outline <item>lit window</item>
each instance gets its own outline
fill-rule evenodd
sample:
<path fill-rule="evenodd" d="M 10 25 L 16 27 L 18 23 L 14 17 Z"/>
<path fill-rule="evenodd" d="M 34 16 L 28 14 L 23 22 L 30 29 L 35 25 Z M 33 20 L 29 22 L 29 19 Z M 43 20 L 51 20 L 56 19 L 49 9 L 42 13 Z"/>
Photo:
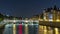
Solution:
<path fill-rule="evenodd" d="M 52 19 L 52 14 L 48 14 L 49 19 Z"/>
<path fill-rule="evenodd" d="M 52 18 L 53 20 L 52 14 L 49 13 L 48 15 L 49 21 L 53 21 Z"/>

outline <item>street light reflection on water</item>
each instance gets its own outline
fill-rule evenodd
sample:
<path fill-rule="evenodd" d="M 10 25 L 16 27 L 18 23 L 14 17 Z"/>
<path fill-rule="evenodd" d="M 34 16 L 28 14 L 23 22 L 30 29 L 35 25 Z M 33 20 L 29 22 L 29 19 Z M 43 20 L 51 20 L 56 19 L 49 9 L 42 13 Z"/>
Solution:
<path fill-rule="evenodd" d="M 9 23 L 11 21 L 12 23 L 12 24 L 8 23 L 8 24 L 5 25 L 5 30 L 4 28 L 3 34 L 17 34 L 18 31 L 18 34 L 34 34 L 38 34 L 38 21 L 33 21 L 29 22 L 31 21 L 26 21 L 25 19 L 25 21 L 21 23 L 22 22 L 16 22 L 14 19 L 13 22 L 10 20 Z M 22 27 L 22 31 L 21 29 Z M 18 25 L 18 26 L 17 27 L 17 25 Z M 24 27 L 23 28 L 23 26 L 24 26 Z M 23 32 L 24 32 L 25 33 L 23 33 Z"/>
<path fill-rule="evenodd" d="M 13 34 L 16 34 L 16 26 L 15 28 L 16 24 L 13 24 Z"/>
<path fill-rule="evenodd" d="M 38 34 L 59 34 L 60 33 L 59 28 L 50 27 L 50 26 L 36 25 L 39 24 L 37 22 L 36 23 L 34 22 L 34 23 L 30 23 L 28 24 L 28 21 L 25 21 L 26 22 L 25 25 L 24 25 L 24 23 L 23 24 L 25 28 L 23 28 L 25 33 L 24 34 L 30 34 L 31 31 L 34 32 L 34 33 L 31 34 L 37 33 L 35 31 L 37 31 L 38 32 Z M 13 34 L 16 34 L 16 24 L 15 23 L 13 24 Z M 9 27 L 11 24 L 6 25 L 6 28 Z M 39 27 L 36 27 L 36 26 L 39 26 Z M 5 29 L 6 31 L 7 29 Z M 31 30 L 30 32 L 29 30 Z M 36 29 L 36 28 L 38 28 Z M 15 21 L 14 22 L 15 22 Z M 36 23 L 37 23 L 37 24 Z M 8 28 L 9 29 L 9 28 Z M 35 29 L 34 29 L 35 28 Z M 35 29 L 36 29 L 36 30 Z M 38 30 L 37 30 L 38 29 Z M 34 31 L 33 31 L 34 30 Z"/>
<path fill-rule="evenodd" d="M 60 32 L 59 28 L 56 28 L 47 26 L 39 25 L 39 34 L 60 34 Z"/>

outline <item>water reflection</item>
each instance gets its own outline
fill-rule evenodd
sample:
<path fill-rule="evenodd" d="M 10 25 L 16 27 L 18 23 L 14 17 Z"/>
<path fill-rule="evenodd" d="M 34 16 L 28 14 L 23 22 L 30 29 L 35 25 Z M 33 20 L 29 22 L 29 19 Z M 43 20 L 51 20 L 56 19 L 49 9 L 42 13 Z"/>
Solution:
<path fill-rule="evenodd" d="M 60 28 L 57 28 L 46 26 L 39 25 L 39 34 L 60 34 Z"/>

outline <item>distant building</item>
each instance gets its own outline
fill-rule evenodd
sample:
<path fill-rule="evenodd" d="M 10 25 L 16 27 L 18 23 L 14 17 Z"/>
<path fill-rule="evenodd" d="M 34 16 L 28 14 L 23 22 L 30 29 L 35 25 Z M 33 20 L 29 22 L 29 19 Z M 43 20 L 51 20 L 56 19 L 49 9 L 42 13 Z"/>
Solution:
<path fill-rule="evenodd" d="M 49 8 L 44 10 L 43 12 L 44 20 L 47 21 L 55 21 L 53 22 L 58 21 L 60 21 L 60 9 L 55 6 L 53 7 L 55 8 Z"/>
<path fill-rule="evenodd" d="M 56 7 L 56 5 L 52 8 L 50 8 L 44 9 L 42 14 L 39 14 L 32 17 L 31 19 L 35 20 L 46 21 L 51 21 L 56 22 L 54 21 L 59 22 L 60 20 L 60 9 Z"/>

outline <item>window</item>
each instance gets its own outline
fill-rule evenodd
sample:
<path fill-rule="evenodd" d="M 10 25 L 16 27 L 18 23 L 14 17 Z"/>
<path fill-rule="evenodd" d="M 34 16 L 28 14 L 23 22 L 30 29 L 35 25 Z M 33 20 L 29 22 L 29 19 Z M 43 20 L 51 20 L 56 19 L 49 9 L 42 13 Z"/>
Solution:
<path fill-rule="evenodd" d="M 52 19 L 52 14 L 48 14 L 48 18 L 51 19 Z"/>
<path fill-rule="evenodd" d="M 53 17 L 53 16 L 50 12 L 48 15 L 49 21 L 52 21 Z"/>

